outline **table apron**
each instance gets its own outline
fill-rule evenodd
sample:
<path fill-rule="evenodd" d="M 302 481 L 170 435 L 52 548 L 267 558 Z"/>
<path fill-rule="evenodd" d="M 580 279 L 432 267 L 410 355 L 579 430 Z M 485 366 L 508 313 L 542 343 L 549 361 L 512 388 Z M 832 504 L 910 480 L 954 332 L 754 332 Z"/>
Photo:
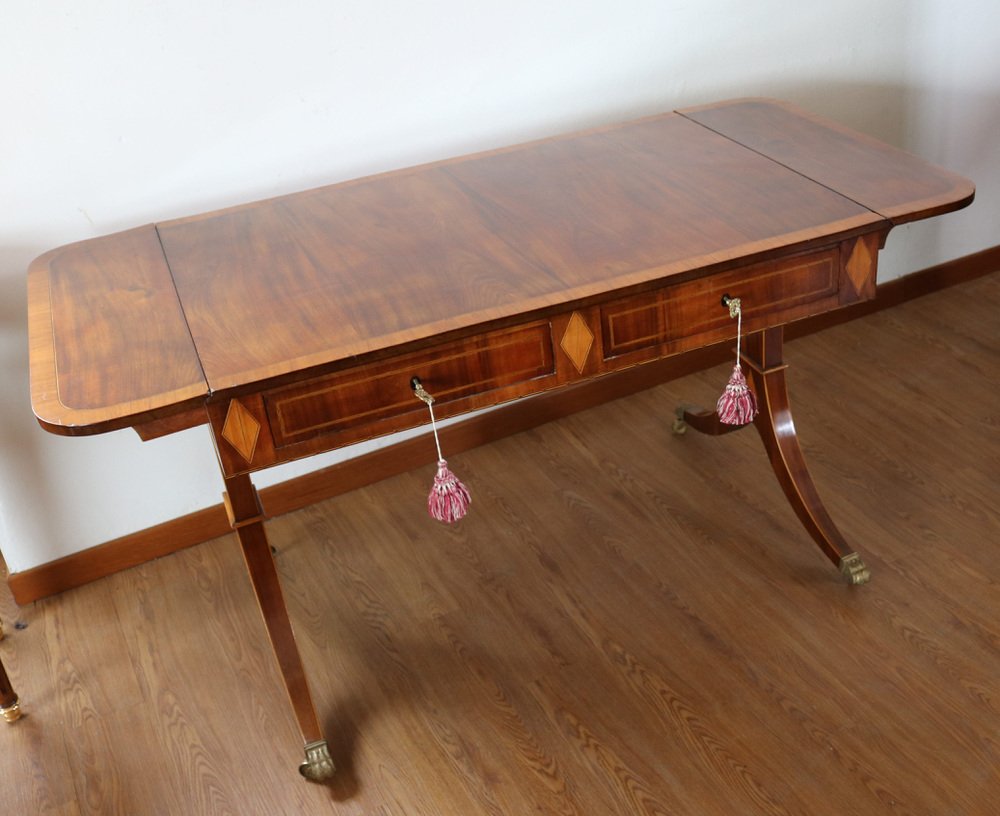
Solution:
<path fill-rule="evenodd" d="M 879 235 L 870 233 L 813 251 L 707 274 L 680 282 L 663 281 L 661 285 L 638 294 L 615 296 L 578 308 L 569 308 L 513 326 L 486 328 L 474 335 L 385 359 L 234 397 L 217 397 L 208 404 L 208 413 L 224 472 L 229 475 L 249 472 L 425 424 L 428 420 L 427 408 L 414 396 L 409 382 L 416 376 L 435 397 L 435 415 L 440 419 L 550 390 L 735 337 L 736 325 L 720 302 L 725 294 L 742 300 L 744 333 L 759 331 L 874 297 Z"/>

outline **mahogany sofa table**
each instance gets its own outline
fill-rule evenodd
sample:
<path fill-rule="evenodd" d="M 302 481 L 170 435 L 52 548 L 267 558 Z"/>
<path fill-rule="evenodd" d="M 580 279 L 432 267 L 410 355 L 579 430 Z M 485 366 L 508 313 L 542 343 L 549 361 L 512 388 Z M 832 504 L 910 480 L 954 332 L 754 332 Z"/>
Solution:
<path fill-rule="evenodd" d="M 965 207 L 975 195 L 970 181 L 778 101 L 753 99 L 721 103 L 367 178 L 72 244 L 39 257 L 28 270 L 32 403 L 43 428 L 73 436 L 133 427 L 146 439 L 209 422 L 225 482 L 226 502 L 305 744 L 304 776 L 325 779 L 334 771 L 312 702 L 265 533 L 264 513 L 249 474 L 266 467 L 424 423 L 427 410 L 410 389 L 415 375 L 435 398 L 439 418 L 568 385 L 736 336 L 736 324 L 719 302 L 725 294 L 742 299 L 745 338 L 743 359 L 762 410 L 755 424 L 786 495 L 812 537 L 853 584 L 867 580 L 868 571 L 824 510 L 802 458 L 788 406 L 782 357 L 783 324 L 874 297 L 877 255 L 893 225 Z M 715 413 L 689 410 L 682 417 L 699 431 L 722 432 Z"/>

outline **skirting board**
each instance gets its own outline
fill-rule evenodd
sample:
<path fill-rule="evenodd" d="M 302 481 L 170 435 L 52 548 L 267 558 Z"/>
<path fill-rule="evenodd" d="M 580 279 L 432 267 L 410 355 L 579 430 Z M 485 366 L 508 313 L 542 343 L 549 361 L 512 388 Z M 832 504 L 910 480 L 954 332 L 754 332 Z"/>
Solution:
<path fill-rule="evenodd" d="M 731 353 L 729 341 L 640 366 L 571 388 L 503 406 L 494 411 L 445 428 L 441 434 L 444 448 L 454 454 L 727 361 Z M 8 576 L 8 584 L 17 603 L 26 604 L 228 533 L 230 529 L 224 507 L 220 504 Z M 433 444 L 423 435 L 261 490 L 262 502 L 269 516 L 280 515 L 433 462 Z M 1000 245 L 879 285 L 876 299 L 794 323 L 786 328 L 786 338 L 793 339 L 891 307 L 923 295 L 1000 270 Z"/>

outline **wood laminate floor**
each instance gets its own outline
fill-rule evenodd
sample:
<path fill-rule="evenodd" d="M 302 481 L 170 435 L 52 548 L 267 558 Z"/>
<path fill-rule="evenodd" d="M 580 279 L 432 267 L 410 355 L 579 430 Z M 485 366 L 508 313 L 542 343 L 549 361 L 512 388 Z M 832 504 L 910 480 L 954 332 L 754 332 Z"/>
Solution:
<path fill-rule="evenodd" d="M 220 539 L 18 610 L 4 588 L 0 606 L 9 633 L 0 650 L 27 714 L 18 724 L 0 727 L 0 814 L 314 814 L 372 815 L 682 814 L 692 816 L 900 814 L 992 816 L 1000 806 L 1000 338 L 1000 275 L 995 274 L 788 344 L 790 388 L 800 437 L 827 508 L 874 572 L 869 586 L 849 588 L 802 530 L 783 498 L 753 430 L 718 439 L 670 432 L 676 402 L 714 400 L 728 373 L 727 366 L 679 380 L 454 457 L 450 463 L 474 493 L 471 516 L 453 529 L 434 524 L 423 509 L 431 472 L 426 468 L 271 521 L 269 527 L 307 669 L 339 772 L 332 787 L 313 786 L 297 777 L 301 746 L 233 538 Z"/>

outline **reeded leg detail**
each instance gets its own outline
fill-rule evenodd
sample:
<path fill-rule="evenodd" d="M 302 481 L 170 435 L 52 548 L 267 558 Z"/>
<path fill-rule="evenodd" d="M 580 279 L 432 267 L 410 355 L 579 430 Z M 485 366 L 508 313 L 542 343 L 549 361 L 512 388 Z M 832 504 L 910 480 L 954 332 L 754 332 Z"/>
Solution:
<path fill-rule="evenodd" d="M 335 768 L 325 740 L 321 740 L 305 745 L 305 761 L 299 765 L 299 770 L 303 777 L 312 781 L 324 781 L 332 778 L 335 772 Z"/>

